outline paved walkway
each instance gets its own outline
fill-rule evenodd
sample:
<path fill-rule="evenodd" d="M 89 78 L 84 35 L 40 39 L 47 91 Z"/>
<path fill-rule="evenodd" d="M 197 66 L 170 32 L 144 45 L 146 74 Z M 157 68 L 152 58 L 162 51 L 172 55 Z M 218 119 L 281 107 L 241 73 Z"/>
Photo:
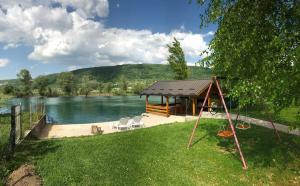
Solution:
<path fill-rule="evenodd" d="M 85 124 L 69 124 L 51 125 L 47 125 L 43 130 L 39 136 L 39 138 L 56 138 L 69 137 L 84 136 L 88 136 L 93 135 L 91 131 L 91 126 L 96 125 L 102 129 L 104 134 L 119 132 L 119 130 L 112 128 L 112 124 L 119 121 L 114 121 L 112 122 L 93 123 Z M 145 128 L 151 127 L 159 125 L 177 122 L 183 122 L 189 120 L 194 120 L 198 118 L 195 116 L 176 116 L 172 115 L 169 117 L 160 116 L 151 114 L 143 114 L 142 122 L 145 124 Z M 240 120 L 252 123 L 256 125 L 264 127 L 273 129 L 271 124 L 267 121 L 252 118 L 243 116 L 239 116 Z M 276 127 L 279 131 L 295 135 L 300 136 L 300 130 L 294 130 L 290 131 L 288 127 L 277 123 L 274 123 Z M 215 115 L 211 115 L 208 111 L 203 113 L 203 118 L 226 119 L 226 115 L 219 113 Z M 234 113 L 230 116 L 234 119 L 237 117 Z"/>
<path fill-rule="evenodd" d="M 239 118 L 239 120 L 249 123 L 259 126 L 265 127 L 268 128 L 273 129 L 273 128 L 270 122 L 268 121 L 257 119 L 240 115 Z M 298 129 L 294 130 L 290 130 L 288 126 L 277 123 L 274 123 L 275 126 L 277 130 L 282 132 L 295 135 L 300 136 L 300 130 Z M 208 112 L 204 112 L 203 114 L 203 118 L 223 119 L 225 119 L 227 118 L 225 113 L 218 113 L 215 115 L 213 115 Z M 236 114 L 231 114 L 232 121 L 236 119 Z"/>
<path fill-rule="evenodd" d="M 91 126 L 95 125 L 99 127 L 104 131 L 103 134 L 113 133 L 118 132 L 122 132 L 122 131 L 115 129 L 112 128 L 113 123 L 117 122 L 119 121 L 114 121 L 110 122 L 95 123 L 81 124 L 59 124 L 51 125 L 49 124 L 44 128 L 39 136 L 39 138 L 58 138 L 67 137 L 86 136 L 93 135 L 91 131 Z M 165 117 L 151 114 L 143 114 L 142 122 L 144 123 L 145 127 L 146 128 L 164 124 L 172 123 L 177 122 L 184 122 L 186 118 L 183 116 L 175 116 L 173 115 L 169 117 Z M 192 119 L 194 119 L 193 116 Z"/>

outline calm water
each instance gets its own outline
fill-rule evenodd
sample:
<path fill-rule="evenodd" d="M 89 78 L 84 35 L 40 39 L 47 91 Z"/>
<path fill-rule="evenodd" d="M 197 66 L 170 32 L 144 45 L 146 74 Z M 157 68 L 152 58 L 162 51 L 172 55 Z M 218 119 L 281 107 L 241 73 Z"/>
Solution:
<path fill-rule="evenodd" d="M 10 100 L 8 104 L 13 104 L 22 103 L 22 109 L 27 110 L 29 109 L 29 103 L 34 104 L 41 102 L 45 102 L 46 113 L 55 120 L 55 122 L 62 124 L 75 123 L 88 123 L 110 121 L 118 120 L 122 117 L 130 117 L 142 114 L 145 110 L 145 97 L 133 96 L 104 96 L 86 97 L 78 96 L 76 97 L 68 97 L 46 98 L 32 98 L 22 99 L 18 98 Z M 155 102 L 160 99 L 157 97 L 152 97 L 152 101 Z"/>

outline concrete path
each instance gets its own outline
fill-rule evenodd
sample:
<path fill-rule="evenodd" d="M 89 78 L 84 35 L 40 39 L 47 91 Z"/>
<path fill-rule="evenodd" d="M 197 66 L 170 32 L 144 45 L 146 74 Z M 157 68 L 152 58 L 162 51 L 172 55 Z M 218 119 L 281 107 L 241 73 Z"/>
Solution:
<path fill-rule="evenodd" d="M 103 134 L 118 132 L 123 132 L 112 128 L 112 124 L 119 121 L 114 121 L 110 122 L 95 123 L 83 124 L 67 124 L 51 125 L 49 124 L 44 128 L 38 138 L 56 138 L 69 137 L 84 136 L 88 136 L 93 135 L 91 131 L 91 126 L 95 125 L 99 127 L 104 131 Z M 159 125 L 177 122 L 182 122 L 190 120 L 196 120 L 198 116 L 176 116 L 172 115 L 169 117 L 160 116 L 151 114 L 143 114 L 142 122 L 145 124 L 145 128 L 151 127 Z M 256 125 L 264 127 L 273 129 L 271 124 L 267 121 L 252 118 L 243 116 L 240 116 L 239 119 L 246 122 L 252 123 Z M 292 130 L 291 132 L 287 126 L 276 123 L 274 123 L 278 131 L 279 131 L 295 135 L 300 136 L 300 130 Z M 208 112 L 203 112 L 203 118 L 222 119 L 226 119 L 226 115 L 221 113 L 217 113 L 216 115 L 212 115 Z M 233 120 L 237 117 L 234 113 L 231 116 Z"/>
<path fill-rule="evenodd" d="M 239 120 L 259 126 L 265 127 L 268 128 L 273 129 L 273 128 L 270 122 L 268 121 L 257 119 L 240 115 L 239 118 Z M 277 130 L 282 132 L 295 135 L 300 136 L 300 129 L 290 130 L 288 126 L 277 123 L 274 123 L 275 126 Z M 221 119 L 225 119 L 227 118 L 225 113 L 218 113 L 215 115 L 213 115 L 208 112 L 204 112 L 203 114 L 203 118 Z M 232 121 L 236 119 L 236 114 L 231 114 Z"/>
<path fill-rule="evenodd" d="M 42 131 L 40 135 L 38 137 L 42 139 L 45 138 L 58 138 L 67 137 L 86 136 L 93 135 L 91 131 L 91 126 L 95 125 L 99 127 L 104 131 L 103 134 L 105 134 L 117 132 L 122 132 L 122 131 L 115 129 L 112 128 L 113 123 L 119 122 L 117 121 L 113 121 L 111 122 L 94 123 L 82 124 L 58 124 L 52 125 L 48 124 Z M 183 116 L 175 116 L 173 115 L 167 118 L 167 117 L 160 116 L 151 114 L 143 114 L 142 122 L 144 123 L 145 127 L 146 128 L 164 124 L 172 123 L 177 122 L 184 122 L 186 118 Z"/>

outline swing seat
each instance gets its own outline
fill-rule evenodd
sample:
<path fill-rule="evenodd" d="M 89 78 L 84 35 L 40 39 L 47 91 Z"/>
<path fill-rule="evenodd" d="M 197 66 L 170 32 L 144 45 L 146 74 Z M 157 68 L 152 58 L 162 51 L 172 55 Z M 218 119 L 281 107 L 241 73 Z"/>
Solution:
<path fill-rule="evenodd" d="M 240 123 L 239 122 L 236 126 L 237 129 L 246 130 L 250 128 L 250 124 Z"/>
<path fill-rule="evenodd" d="M 233 136 L 233 132 L 230 130 L 222 130 L 220 131 L 219 131 L 217 135 L 220 137 L 225 138 L 231 138 Z"/>

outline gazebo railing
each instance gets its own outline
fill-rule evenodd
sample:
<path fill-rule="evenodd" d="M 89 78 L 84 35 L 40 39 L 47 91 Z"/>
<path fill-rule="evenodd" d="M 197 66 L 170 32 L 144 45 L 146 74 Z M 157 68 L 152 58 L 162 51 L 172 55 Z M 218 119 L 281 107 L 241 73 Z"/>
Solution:
<path fill-rule="evenodd" d="M 169 116 L 170 115 L 170 111 L 166 105 L 152 104 L 147 104 L 146 107 L 146 111 L 147 113 L 151 113 L 165 116 Z"/>

